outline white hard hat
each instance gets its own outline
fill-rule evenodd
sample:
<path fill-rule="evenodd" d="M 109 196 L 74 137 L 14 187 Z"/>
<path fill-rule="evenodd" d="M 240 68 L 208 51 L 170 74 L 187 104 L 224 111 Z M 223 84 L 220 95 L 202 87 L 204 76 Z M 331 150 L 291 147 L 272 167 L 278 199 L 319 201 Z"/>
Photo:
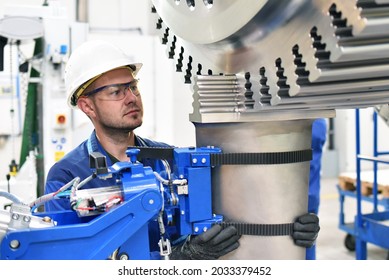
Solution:
<path fill-rule="evenodd" d="M 77 108 L 77 99 L 90 84 L 102 74 L 114 69 L 127 66 L 132 70 L 133 76 L 135 76 L 143 65 L 140 63 L 134 63 L 131 57 L 124 53 L 124 51 L 111 43 L 101 40 L 86 41 L 72 53 L 66 65 L 65 72 L 65 82 L 68 99 L 67 101 L 69 106 L 73 108 Z"/>

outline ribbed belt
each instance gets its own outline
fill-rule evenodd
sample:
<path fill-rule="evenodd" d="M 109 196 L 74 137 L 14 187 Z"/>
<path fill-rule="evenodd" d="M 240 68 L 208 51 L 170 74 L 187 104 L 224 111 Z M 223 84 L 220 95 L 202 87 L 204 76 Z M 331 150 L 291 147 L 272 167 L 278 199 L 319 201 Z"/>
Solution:
<path fill-rule="evenodd" d="M 281 164 L 303 162 L 312 160 L 312 152 L 311 148 L 306 150 L 302 150 L 281 152 L 257 153 L 229 153 L 215 154 L 211 154 L 211 164 L 215 166 L 220 165 L 262 165 Z"/>
<path fill-rule="evenodd" d="M 304 162 L 312 160 L 312 149 L 307 149 L 305 150 L 279 152 L 257 153 L 211 153 L 210 156 L 212 166 L 227 165 L 261 165 L 282 164 Z M 167 159 L 165 160 L 173 159 L 174 148 L 158 147 L 133 147 L 141 150 L 137 157 L 140 159 L 146 158 L 151 159 Z"/>
<path fill-rule="evenodd" d="M 246 235 L 267 236 L 279 236 L 292 235 L 293 231 L 293 223 L 279 224 L 251 224 L 247 223 L 229 222 L 223 222 L 219 224 L 223 227 L 221 228 L 226 228 L 229 226 L 234 226 L 237 230 L 238 235 Z"/>

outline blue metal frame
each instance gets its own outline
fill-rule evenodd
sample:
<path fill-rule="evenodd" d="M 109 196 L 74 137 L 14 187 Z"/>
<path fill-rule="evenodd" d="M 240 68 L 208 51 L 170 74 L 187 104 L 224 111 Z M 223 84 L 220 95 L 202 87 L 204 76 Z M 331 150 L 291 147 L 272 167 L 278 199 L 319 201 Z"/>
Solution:
<path fill-rule="evenodd" d="M 378 199 L 378 182 L 377 178 L 378 164 L 389 164 L 389 161 L 388 161 L 378 157 L 382 155 L 388 155 L 389 152 L 378 152 L 378 134 L 377 113 L 374 111 L 373 118 L 374 123 L 373 132 L 374 141 L 373 154 L 375 156 L 362 156 L 360 147 L 361 143 L 360 138 L 360 114 L 359 109 L 356 109 L 356 176 L 356 194 L 352 192 L 342 190 L 338 187 L 340 198 L 340 205 L 339 228 L 356 237 L 355 238 L 356 259 L 361 260 L 367 259 L 367 242 L 389 249 L 389 227 L 383 224 L 382 222 L 389 219 L 389 198 Z M 372 197 L 361 196 L 361 161 L 367 161 L 373 163 L 374 180 L 373 185 L 373 192 Z M 344 214 L 344 202 L 346 196 L 356 198 L 357 202 L 357 213 L 354 220 L 354 223 L 345 223 Z M 362 214 L 362 201 L 373 202 L 373 212 L 368 214 Z M 378 211 L 378 205 L 384 206 L 384 211 Z"/>
<path fill-rule="evenodd" d="M 1 242 L 0 251 L 0 259 L 106 259 L 119 248 L 118 253 L 126 253 L 129 258 L 138 260 L 155 259 L 155 252 L 150 252 L 149 235 L 149 222 L 156 219 L 160 212 L 164 212 L 165 226 L 169 232 L 183 236 L 190 234 L 202 234 L 214 224 L 223 221 L 222 215 L 214 215 L 212 211 L 211 178 L 211 153 L 221 153 L 220 148 L 174 148 L 174 171 L 171 179 L 187 179 L 187 190 L 178 191 L 177 186 L 161 184 L 152 169 L 136 161 L 137 149 L 129 149 L 127 152 L 131 160 L 127 162 L 120 162 L 116 163 L 97 176 L 101 179 L 115 175 L 118 189 L 122 194 L 124 202 L 109 211 L 81 217 L 73 210 L 57 212 L 34 213 L 35 216 L 47 216 L 57 222 L 57 226 L 44 228 L 29 228 L 7 232 Z M 171 198 L 172 192 L 179 197 L 177 205 Z M 17 240 L 19 246 L 13 246 Z"/>
<path fill-rule="evenodd" d="M 188 178 L 188 192 L 191 195 L 179 195 L 180 204 L 178 209 L 180 218 L 179 221 L 179 235 L 196 234 L 201 233 L 208 229 L 213 223 L 222 221 L 222 216 L 218 215 L 214 216 L 212 211 L 211 166 L 210 154 L 215 153 L 221 153 L 221 149 L 217 148 L 210 148 L 203 147 L 199 148 L 178 148 L 174 150 L 174 173 L 176 178 Z"/>
<path fill-rule="evenodd" d="M 162 203 L 161 194 L 155 190 L 145 190 L 124 203 L 118 207 L 85 223 L 75 212 L 71 211 L 57 212 L 50 215 L 54 218 L 58 218 L 64 224 L 54 227 L 35 229 L 27 229 L 10 232 L 3 239 L 1 245 L 1 259 L 60 259 L 64 260 L 69 259 L 105 259 L 124 243 L 129 242 L 133 248 L 131 257 L 135 259 L 150 259 L 147 224 L 160 210 Z M 10 245 L 13 240 L 18 240 L 21 245 L 16 249 L 12 249 Z M 139 211 L 144 208 L 144 205 L 148 205 L 148 211 Z M 153 199 L 154 204 L 150 205 L 149 200 Z"/>

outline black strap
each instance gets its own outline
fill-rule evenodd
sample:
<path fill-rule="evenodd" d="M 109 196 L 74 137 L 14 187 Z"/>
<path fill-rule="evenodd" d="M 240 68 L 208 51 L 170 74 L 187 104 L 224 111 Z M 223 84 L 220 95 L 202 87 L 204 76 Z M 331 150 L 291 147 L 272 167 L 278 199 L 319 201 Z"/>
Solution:
<path fill-rule="evenodd" d="M 312 160 L 312 149 L 303 150 L 280 152 L 258 153 L 215 153 L 210 155 L 211 159 L 211 166 L 228 165 L 260 165 L 281 164 L 303 162 Z M 173 159 L 174 148 L 166 147 L 142 147 L 136 146 L 130 148 L 135 148 L 139 149 L 138 159 L 164 159 L 169 160 Z"/>
<path fill-rule="evenodd" d="M 251 224 L 247 223 L 227 222 L 222 222 L 220 225 L 224 228 L 233 225 L 237 230 L 239 235 L 245 235 L 268 236 L 277 236 L 292 235 L 293 231 L 293 223 L 281 224 Z"/>
<path fill-rule="evenodd" d="M 135 148 L 140 150 L 140 151 L 137 157 L 139 160 L 146 159 L 159 159 L 172 160 L 173 158 L 174 148 L 166 147 L 148 147 L 138 146 L 135 146 L 127 148 Z"/>
<path fill-rule="evenodd" d="M 308 149 L 306 150 L 291 151 L 281 152 L 257 153 L 229 153 L 215 154 L 211 154 L 211 164 L 215 166 L 218 165 L 248 165 L 255 164 L 260 165 L 281 164 L 303 162 L 312 160 L 312 149 Z"/>

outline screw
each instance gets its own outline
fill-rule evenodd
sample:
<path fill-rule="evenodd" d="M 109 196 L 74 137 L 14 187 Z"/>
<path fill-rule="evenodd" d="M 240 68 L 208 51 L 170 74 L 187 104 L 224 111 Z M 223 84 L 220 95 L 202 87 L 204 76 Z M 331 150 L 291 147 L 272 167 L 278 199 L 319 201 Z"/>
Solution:
<path fill-rule="evenodd" d="M 10 242 L 10 246 L 12 249 L 16 249 L 20 246 L 20 242 L 17 240 L 13 240 Z"/>
<path fill-rule="evenodd" d="M 119 260 L 129 260 L 129 256 L 125 253 L 121 253 L 119 257 Z"/>
<path fill-rule="evenodd" d="M 44 222 L 49 223 L 52 221 L 50 217 L 46 216 L 42 218 L 43 223 Z"/>
<path fill-rule="evenodd" d="M 23 217 L 24 222 L 26 222 L 26 223 L 30 222 L 31 218 L 32 217 L 26 216 Z"/>

